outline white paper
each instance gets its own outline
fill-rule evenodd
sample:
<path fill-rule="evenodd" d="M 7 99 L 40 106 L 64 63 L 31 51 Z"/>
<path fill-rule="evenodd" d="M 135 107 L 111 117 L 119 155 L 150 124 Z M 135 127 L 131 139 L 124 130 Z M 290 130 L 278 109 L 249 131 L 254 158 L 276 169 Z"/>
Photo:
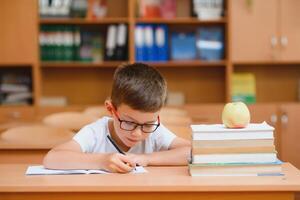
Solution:
<path fill-rule="evenodd" d="M 46 169 L 41 165 L 37 166 L 29 166 L 27 169 L 25 174 L 28 175 L 59 175 L 76 174 L 108 174 L 112 173 L 104 170 L 58 170 Z M 137 166 L 131 173 L 137 174 L 140 173 L 146 173 L 147 171 L 144 167 L 140 166 Z"/>

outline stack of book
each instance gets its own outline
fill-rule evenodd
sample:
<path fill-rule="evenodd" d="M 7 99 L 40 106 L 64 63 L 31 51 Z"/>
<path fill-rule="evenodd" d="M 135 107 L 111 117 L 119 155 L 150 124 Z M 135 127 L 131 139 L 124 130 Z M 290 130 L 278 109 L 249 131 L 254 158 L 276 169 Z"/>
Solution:
<path fill-rule="evenodd" d="M 9 72 L 1 74 L 0 75 L 0 104 L 3 105 L 28 105 L 32 104 L 32 83 L 30 75 L 31 74 L 21 71 L 17 73 Z"/>
<path fill-rule="evenodd" d="M 274 128 L 265 122 L 257 124 L 251 123 L 246 128 L 238 129 L 232 129 L 226 128 L 223 124 L 207 125 L 192 125 L 192 157 L 189 169 L 191 176 L 264 176 L 271 175 L 273 176 L 282 175 L 281 161 L 277 159 L 277 155 L 274 144 L 274 139 L 273 134 Z"/>

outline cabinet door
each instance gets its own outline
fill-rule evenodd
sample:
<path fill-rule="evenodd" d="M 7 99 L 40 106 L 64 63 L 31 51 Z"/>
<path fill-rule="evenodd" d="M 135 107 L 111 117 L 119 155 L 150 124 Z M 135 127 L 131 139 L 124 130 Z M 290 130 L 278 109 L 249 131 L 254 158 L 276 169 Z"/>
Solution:
<path fill-rule="evenodd" d="M 38 4 L 36 0 L 1 0 L 0 3 L 0 45 L 0 64 L 22 64 L 20 65 L 36 63 L 38 58 L 38 38 L 37 34 L 38 20 L 37 21 L 38 16 L 37 12 L 38 10 L 37 6 Z"/>
<path fill-rule="evenodd" d="M 248 107 L 250 111 L 251 117 L 251 123 L 261 123 L 265 121 L 270 125 L 274 127 L 275 129 L 274 134 L 276 150 L 278 151 L 278 155 L 280 158 L 280 147 L 279 132 L 279 120 L 277 120 L 279 115 L 278 111 L 279 109 L 277 105 L 275 104 L 255 104 L 253 105 L 249 105 Z"/>
<path fill-rule="evenodd" d="M 300 1 L 298 0 L 281 0 L 280 3 L 280 46 L 281 50 L 280 52 L 281 60 L 288 61 L 300 61 L 299 53 L 300 51 L 300 11 Z"/>
<path fill-rule="evenodd" d="M 299 156 L 300 148 L 300 122 L 299 118 L 300 110 L 300 104 L 285 104 L 281 106 L 281 139 L 280 137 L 281 143 L 281 152 L 282 160 L 291 163 L 299 169 L 300 169 L 300 154 Z"/>
<path fill-rule="evenodd" d="M 277 16 L 278 0 L 254 0 L 250 1 L 242 0 L 233 0 L 230 2 L 231 34 L 232 59 L 234 62 L 249 61 L 268 61 L 274 59 L 279 50 L 276 46 L 277 27 Z"/>
<path fill-rule="evenodd" d="M 187 112 L 189 117 L 192 119 L 192 123 L 195 124 L 209 124 L 222 123 L 222 112 L 224 105 L 225 104 L 187 104 L 189 105 L 185 105 L 184 107 Z"/>

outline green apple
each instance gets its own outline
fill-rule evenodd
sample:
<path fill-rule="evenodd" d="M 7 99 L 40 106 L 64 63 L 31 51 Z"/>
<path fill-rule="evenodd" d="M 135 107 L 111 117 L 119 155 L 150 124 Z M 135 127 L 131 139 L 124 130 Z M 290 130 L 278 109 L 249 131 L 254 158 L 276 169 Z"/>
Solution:
<path fill-rule="evenodd" d="M 243 128 L 247 126 L 249 124 L 250 120 L 250 113 L 248 108 L 247 105 L 242 102 L 233 102 L 231 103 L 227 103 L 224 107 L 222 114 L 222 121 L 224 125 L 228 128 Z"/>

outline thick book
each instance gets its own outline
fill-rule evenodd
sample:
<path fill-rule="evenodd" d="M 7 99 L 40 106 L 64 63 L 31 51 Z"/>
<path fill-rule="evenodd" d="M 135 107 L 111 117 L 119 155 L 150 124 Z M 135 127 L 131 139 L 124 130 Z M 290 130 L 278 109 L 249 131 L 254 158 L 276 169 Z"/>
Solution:
<path fill-rule="evenodd" d="M 211 124 L 207 125 L 205 124 L 195 125 L 191 125 L 191 126 L 193 133 L 229 133 L 234 132 L 232 133 L 245 132 L 265 132 L 274 131 L 274 127 L 271 126 L 265 122 L 261 122 L 263 123 L 251 123 L 247 126 L 244 128 L 235 128 L 237 129 L 231 128 L 227 128 L 222 124 Z"/>
<path fill-rule="evenodd" d="M 192 139 L 195 140 L 236 140 L 249 139 L 247 140 L 254 139 L 273 139 L 273 132 L 274 128 L 265 122 L 261 123 L 257 123 L 259 124 L 253 123 L 249 124 L 248 126 L 244 128 L 234 129 L 226 128 L 223 124 L 201 125 L 191 125 L 192 131 L 193 131 L 192 135 Z"/>
<path fill-rule="evenodd" d="M 251 147 L 226 147 L 228 148 L 216 147 L 211 148 L 203 147 L 192 147 L 192 151 L 193 155 L 200 154 L 216 154 L 235 153 L 277 153 L 275 149 L 275 148 L 274 144 L 273 146 Z"/>
<path fill-rule="evenodd" d="M 192 142 L 192 146 L 195 148 L 199 147 L 204 148 L 212 148 L 216 147 L 221 148 L 230 148 L 249 147 L 259 147 L 270 146 L 274 146 L 274 139 L 255 139 L 251 140 L 193 140 Z"/>
<path fill-rule="evenodd" d="M 193 155 L 192 158 L 192 163 L 196 164 L 197 163 L 244 163 L 250 163 L 248 162 L 255 163 L 256 163 L 276 162 L 277 158 L 276 153 L 239 153 L 233 154 L 203 154 Z"/>
<path fill-rule="evenodd" d="M 243 140 L 260 139 L 272 139 L 274 138 L 273 133 L 272 131 L 268 132 L 252 132 L 254 133 L 248 132 L 240 132 L 228 133 L 230 132 L 224 133 L 193 133 L 192 135 L 192 139 L 195 140 L 240 140 L 245 139 Z"/>
<path fill-rule="evenodd" d="M 271 175 L 275 176 L 278 175 L 282 175 L 282 163 L 279 159 L 275 162 L 265 163 L 239 163 L 229 164 L 223 163 L 201 164 L 189 164 L 189 172 L 191 176 L 234 176 L 243 175 L 248 176 Z"/>

